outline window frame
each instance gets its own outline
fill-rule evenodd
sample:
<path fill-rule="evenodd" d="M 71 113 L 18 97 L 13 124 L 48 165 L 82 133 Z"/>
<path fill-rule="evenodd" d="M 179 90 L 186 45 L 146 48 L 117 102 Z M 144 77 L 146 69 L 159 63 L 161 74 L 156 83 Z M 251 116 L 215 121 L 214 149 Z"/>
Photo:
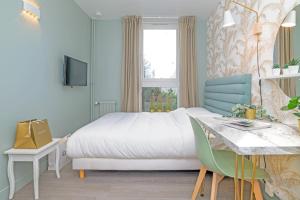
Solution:
<path fill-rule="evenodd" d="M 140 73 L 141 77 L 140 98 L 140 110 L 142 110 L 142 103 L 143 99 L 142 92 L 143 88 L 148 87 L 170 88 L 176 88 L 177 90 L 177 107 L 179 107 L 179 96 L 180 92 L 179 85 L 179 74 L 180 76 L 179 69 L 179 38 L 178 23 L 178 19 L 176 18 L 172 19 L 164 18 L 144 18 L 143 20 L 142 29 L 142 33 L 141 42 L 142 46 L 141 51 L 141 56 L 142 60 Z M 153 78 L 149 79 L 144 77 L 144 65 L 143 61 L 144 59 L 144 50 L 143 46 L 144 42 L 144 30 L 176 30 L 176 78 Z"/>

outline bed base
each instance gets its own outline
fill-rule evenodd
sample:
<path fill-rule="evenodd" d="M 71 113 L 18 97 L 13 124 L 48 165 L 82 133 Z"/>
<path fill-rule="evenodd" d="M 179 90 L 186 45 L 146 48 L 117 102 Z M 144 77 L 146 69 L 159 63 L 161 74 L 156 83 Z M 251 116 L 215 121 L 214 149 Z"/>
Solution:
<path fill-rule="evenodd" d="M 72 166 L 73 170 L 79 170 L 79 178 L 84 179 L 86 175 L 84 170 L 96 170 L 109 171 L 113 170 L 122 171 L 157 171 L 190 170 L 198 170 L 201 165 L 200 161 L 197 159 L 110 159 L 88 158 L 81 158 L 77 159 L 72 159 Z"/>

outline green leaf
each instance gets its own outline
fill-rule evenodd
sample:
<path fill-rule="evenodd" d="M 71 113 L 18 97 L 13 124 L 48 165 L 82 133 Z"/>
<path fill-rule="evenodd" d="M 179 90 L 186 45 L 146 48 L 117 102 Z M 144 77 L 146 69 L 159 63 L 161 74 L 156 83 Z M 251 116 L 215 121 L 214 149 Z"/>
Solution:
<path fill-rule="evenodd" d="M 300 118 L 300 113 L 293 113 L 294 115 Z"/>

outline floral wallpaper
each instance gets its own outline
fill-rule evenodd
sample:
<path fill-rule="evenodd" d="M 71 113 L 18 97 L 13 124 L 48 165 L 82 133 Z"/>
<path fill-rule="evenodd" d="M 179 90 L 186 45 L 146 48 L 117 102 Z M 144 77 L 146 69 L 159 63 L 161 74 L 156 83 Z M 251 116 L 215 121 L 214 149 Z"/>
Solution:
<path fill-rule="evenodd" d="M 209 79 L 221 77 L 249 73 L 253 74 L 252 99 L 252 103 L 260 105 L 259 84 L 259 79 L 257 67 L 257 40 L 256 36 L 252 34 L 252 29 L 256 18 L 254 13 L 248 11 L 243 8 L 225 0 L 222 0 L 218 6 L 216 12 L 211 15 L 207 22 L 208 30 L 208 64 L 207 75 Z M 300 1 L 295 0 L 238 0 L 243 3 L 259 11 L 259 20 L 262 24 L 262 33 L 259 37 L 259 58 L 261 77 L 265 77 L 272 74 L 274 44 L 279 27 L 285 17 Z M 266 163 L 266 168 L 271 177 L 268 182 L 271 186 L 268 190 L 270 195 L 274 194 L 283 200 L 300 200 L 300 156 L 273 156 L 271 157 L 265 157 Z M 272 115 L 276 117 L 284 123 L 291 124 L 296 124 L 296 119 L 289 113 L 282 112 L 280 108 L 288 102 L 289 99 L 280 89 L 276 81 L 262 80 L 263 105 L 268 111 Z M 234 27 L 222 28 L 224 10 L 230 8 L 237 23 Z"/>

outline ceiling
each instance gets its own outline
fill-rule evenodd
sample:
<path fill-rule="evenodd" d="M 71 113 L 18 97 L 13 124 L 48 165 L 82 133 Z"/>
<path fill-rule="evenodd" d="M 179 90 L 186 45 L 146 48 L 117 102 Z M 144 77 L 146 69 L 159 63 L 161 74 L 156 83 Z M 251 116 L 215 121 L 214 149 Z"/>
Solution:
<path fill-rule="evenodd" d="M 174 17 L 191 15 L 201 17 L 199 18 L 205 19 L 216 9 L 217 5 L 220 0 L 74 0 L 91 18 L 100 19 L 117 19 L 124 16 L 129 15 L 137 15 L 145 17 Z M 97 12 L 101 12 L 101 16 L 96 15 Z"/>

